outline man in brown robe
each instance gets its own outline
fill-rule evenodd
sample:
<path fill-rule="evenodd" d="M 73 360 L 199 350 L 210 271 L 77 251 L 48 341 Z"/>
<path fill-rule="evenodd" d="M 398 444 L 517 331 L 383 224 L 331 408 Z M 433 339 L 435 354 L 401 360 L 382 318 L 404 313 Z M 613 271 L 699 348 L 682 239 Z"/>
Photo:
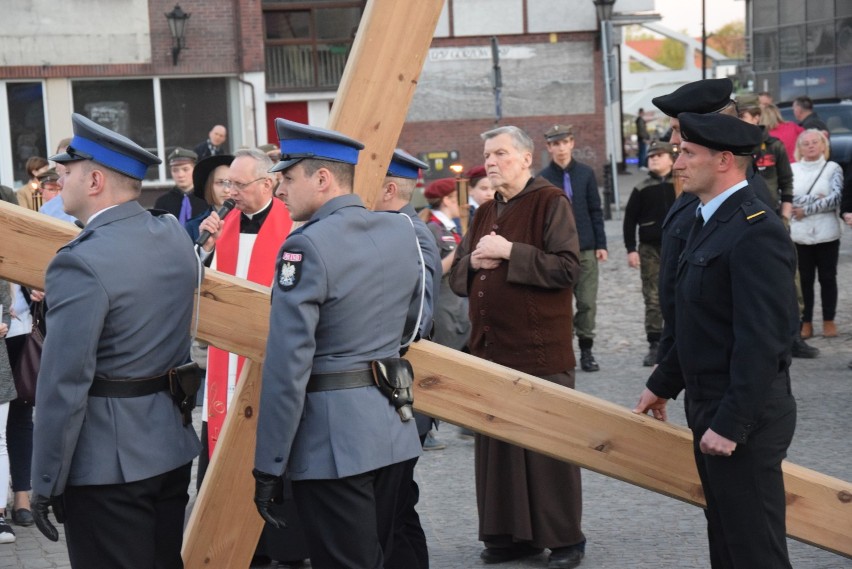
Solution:
<path fill-rule="evenodd" d="M 482 205 L 456 253 L 449 284 L 456 294 L 470 297 L 469 312 L 472 326 L 469 346 L 473 355 L 573 388 L 575 361 L 572 345 L 572 289 L 579 274 L 579 244 L 572 210 L 565 193 L 542 178 L 532 176 L 533 141 L 517 127 L 506 126 L 483 133 L 486 172 L 497 192 L 494 199 Z M 484 563 L 497 563 L 539 554 L 545 548 L 550 548 L 549 569 L 578 567 L 584 555 L 585 539 L 581 529 L 582 500 L 580 474 L 578 467 L 478 434 L 475 443 L 475 467 L 480 540 L 487 546 L 480 555 Z"/>

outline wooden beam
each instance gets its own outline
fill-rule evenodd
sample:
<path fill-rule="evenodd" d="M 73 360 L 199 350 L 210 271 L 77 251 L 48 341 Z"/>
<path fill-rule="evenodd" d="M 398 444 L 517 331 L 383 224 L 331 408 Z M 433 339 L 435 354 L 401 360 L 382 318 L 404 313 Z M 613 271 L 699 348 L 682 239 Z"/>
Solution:
<path fill-rule="evenodd" d="M 251 472 L 254 456 L 262 366 L 247 360 L 240 376 L 223 429 L 186 528 L 182 552 L 186 568 L 237 568 L 248 567 L 264 523 L 254 508 L 254 482 Z"/>
<path fill-rule="evenodd" d="M 365 143 L 365 149 L 361 152 L 355 175 L 355 190 L 370 209 L 374 205 L 400 134 L 443 6 L 443 0 L 369 0 L 367 4 L 342 78 L 329 120 L 329 127 Z"/>

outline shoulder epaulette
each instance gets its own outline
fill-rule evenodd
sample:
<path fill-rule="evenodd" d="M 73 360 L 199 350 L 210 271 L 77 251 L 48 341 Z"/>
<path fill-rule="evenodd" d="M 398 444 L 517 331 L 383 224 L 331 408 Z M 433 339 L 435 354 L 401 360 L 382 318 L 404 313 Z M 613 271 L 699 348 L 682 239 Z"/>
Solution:
<path fill-rule="evenodd" d="M 296 235 L 302 233 L 306 228 L 320 220 L 316 219 L 314 219 L 306 222 L 302 225 L 290 233 L 290 236 Z"/>
<path fill-rule="evenodd" d="M 71 249 L 77 245 L 85 240 L 95 232 L 89 229 L 84 229 L 72 240 L 61 247 L 58 251 L 66 250 L 67 249 Z"/>
<path fill-rule="evenodd" d="M 761 221 L 767 218 L 767 213 L 766 206 L 758 201 L 753 202 L 751 201 L 747 201 L 742 204 L 741 208 L 745 216 L 746 221 L 751 224 Z"/>
<path fill-rule="evenodd" d="M 147 210 L 152 216 L 156 217 L 160 217 L 160 216 L 169 214 L 170 212 L 160 209 L 159 209 L 152 208 Z"/>

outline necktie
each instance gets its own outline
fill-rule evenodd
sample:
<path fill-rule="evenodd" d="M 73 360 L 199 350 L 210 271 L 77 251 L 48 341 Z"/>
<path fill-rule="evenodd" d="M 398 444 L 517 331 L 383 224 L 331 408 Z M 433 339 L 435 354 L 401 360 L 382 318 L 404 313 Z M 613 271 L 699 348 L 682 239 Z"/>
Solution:
<path fill-rule="evenodd" d="M 569 200 L 569 202 L 573 202 L 573 192 L 569 173 L 566 170 L 563 175 L 563 188 Z"/>
<path fill-rule="evenodd" d="M 178 218 L 179 222 L 183 225 L 190 219 L 191 215 L 191 209 L 190 200 L 188 194 L 184 194 L 182 201 L 181 207 Z"/>
<path fill-rule="evenodd" d="M 699 206 L 696 212 L 696 215 L 693 226 L 687 240 L 687 247 L 689 247 L 689 244 L 693 242 L 697 235 L 703 227 L 704 223 L 704 219 L 701 211 L 701 207 Z"/>

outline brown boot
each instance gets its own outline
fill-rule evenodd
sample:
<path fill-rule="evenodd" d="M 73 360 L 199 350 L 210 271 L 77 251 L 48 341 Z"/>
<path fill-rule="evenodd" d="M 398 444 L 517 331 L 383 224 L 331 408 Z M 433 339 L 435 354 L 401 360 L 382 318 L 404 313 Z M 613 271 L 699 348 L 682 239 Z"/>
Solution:
<path fill-rule="evenodd" d="M 823 336 L 826 338 L 833 338 L 838 336 L 837 328 L 834 321 L 824 321 L 823 326 Z"/>
<path fill-rule="evenodd" d="M 811 322 L 803 322 L 801 326 L 801 339 L 810 339 L 813 335 L 813 328 Z"/>

